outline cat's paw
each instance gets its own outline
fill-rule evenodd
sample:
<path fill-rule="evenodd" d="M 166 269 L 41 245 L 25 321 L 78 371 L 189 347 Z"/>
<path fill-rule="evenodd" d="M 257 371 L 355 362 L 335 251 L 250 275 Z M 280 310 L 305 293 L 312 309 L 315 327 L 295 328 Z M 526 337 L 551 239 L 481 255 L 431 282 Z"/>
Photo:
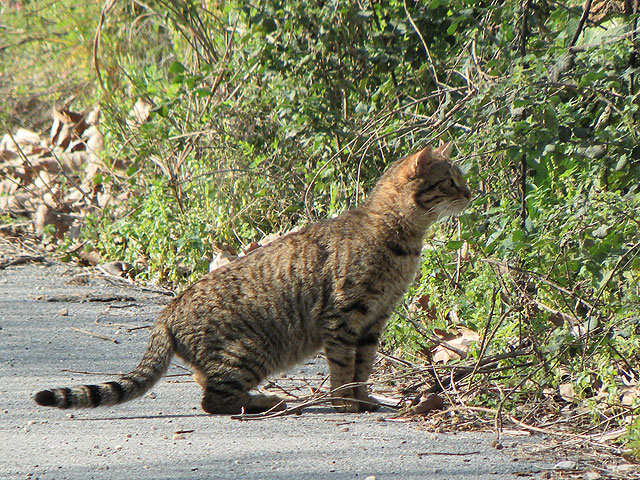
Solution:
<path fill-rule="evenodd" d="M 381 406 L 380 402 L 379 402 L 370 396 L 368 395 L 364 398 L 359 398 L 358 401 L 359 412 L 373 412 L 378 410 Z"/>
<path fill-rule="evenodd" d="M 342 399 L 336 399 L 332 401 L 333 407 L 338 413 L 356 413 L 360 411 L 360 407 L 357 401 Z"/>

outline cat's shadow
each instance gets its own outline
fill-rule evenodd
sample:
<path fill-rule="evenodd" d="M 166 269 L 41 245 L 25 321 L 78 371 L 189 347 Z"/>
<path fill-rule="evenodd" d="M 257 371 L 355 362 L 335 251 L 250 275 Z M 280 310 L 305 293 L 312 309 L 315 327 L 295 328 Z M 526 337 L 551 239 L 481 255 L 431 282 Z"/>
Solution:
<path fill-rule="evenodd" d="M 72 421 L 102 421 L 125 420 L 142 420 L 165 419 L 200 418 L 229 418 L 229 415 L 213 415 L 205 413 L 195 413 L 191 414 L 179 414 L 141 415 L 123 416 L 123 415 L 103 417 L 91 417 L 79 418 L 75 417 L 70 419 Z M 331 407 L 314 406 L 305 408 L 299 414 L 293 413 L 283 416 L 292 417 L 300 417 L 308 414 L 315 415 L 344 415 L 338 413 Z M 368 415 L 372 413 L 391 413 L 396 411 L 393 408 L 383 406 L 376 412 L 356 414 L 359 415 Z M 281 418 L 281 416 L 261 418 L 261 420 L 265 420 L 271 418 Z M 243 420 L 238 418 L 239 421 L 243 421 L 256 420 L 253 418 Z"/>

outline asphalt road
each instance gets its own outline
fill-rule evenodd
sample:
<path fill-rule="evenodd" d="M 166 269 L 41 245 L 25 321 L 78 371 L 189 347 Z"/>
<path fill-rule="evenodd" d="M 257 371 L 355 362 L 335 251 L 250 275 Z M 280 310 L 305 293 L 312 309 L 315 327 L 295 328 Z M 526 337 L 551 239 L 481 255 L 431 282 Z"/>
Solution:
<path fill-rule="evenodd" d="M 238 421 L 225 416 L 208 416 L 199 409 L 200 389 L 178 364 L 145 397 L 119 406 L 101 409 L 65 411 L 36 406 L 31 397 L 35 391 L 46 388 L 104 381 L 135 367 L 146 345 L 149 330 L 142 328 L 151 324 L 168 297 L 115 285 L 89 271 L 54 263 L 13 266 L 0 270 L 0 450 L 0 479 L 111 479 L 115 478 L 166 479 L 206 478 L 211 479 L 367 479 L 487 479 L 540 478 L 556 461 L 531 454 L 546 439 L 534 436 L 502 436 L 500 450 L 492 448 L 493 433 L 432 433 L 419 424 L 383 421 L 393 416 L 392 411 L 361 414 L 338 414 L 327 406 L 310 407 L 298 415 L 255 421 Z M 318 358 L 289 372 L 289 377 L 320 377 L 327 367 Z"/>

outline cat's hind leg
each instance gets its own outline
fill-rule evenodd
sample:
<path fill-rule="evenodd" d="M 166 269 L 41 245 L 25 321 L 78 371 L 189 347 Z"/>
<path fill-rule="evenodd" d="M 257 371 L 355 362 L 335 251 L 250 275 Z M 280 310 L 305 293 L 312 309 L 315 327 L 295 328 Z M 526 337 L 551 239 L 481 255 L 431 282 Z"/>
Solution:
<path fill-rule="evenodd" d="M 209 388 L 204 391 L 201 405 L 203 410 L 207 413 L 212 414 L 221 414 L 260 413 L 268 411 L 280 411 L 286 409 L 286 404 L 283 399 L 275 395 L 253 394 L 246 394 L 240 397 L 232 397 L 228 395 L 221 395 Z"/>
<path fill-rule="evenodd" d="M 243 383 L 236 380 L 224 379 L 213 377 L 208 377 L 203 388 L 203 395 L 201 404 L 202 408 L 206 413 L 213 414 L 229 414 L 252 413 L 259 413 L 267 411 L 279 411 L 286 409 L 286 404 L 283 399 L 275 395 L 255 394 L 250 394 L 243 387 Z"/>

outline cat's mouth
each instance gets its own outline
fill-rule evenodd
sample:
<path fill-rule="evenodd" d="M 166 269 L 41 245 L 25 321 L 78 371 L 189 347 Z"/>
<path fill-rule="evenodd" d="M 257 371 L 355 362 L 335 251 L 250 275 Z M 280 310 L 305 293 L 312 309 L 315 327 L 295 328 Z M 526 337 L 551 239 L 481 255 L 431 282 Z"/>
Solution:
<path fill-rule="evenodd" d="M 456 217 L 462 214 L 465 209 L 470 201 L 467 197 L 463 198 L 456 199 L 447 204 L 443 204 L 442 208 L 438 214 L 438 218 L 451 217 Z"/>

